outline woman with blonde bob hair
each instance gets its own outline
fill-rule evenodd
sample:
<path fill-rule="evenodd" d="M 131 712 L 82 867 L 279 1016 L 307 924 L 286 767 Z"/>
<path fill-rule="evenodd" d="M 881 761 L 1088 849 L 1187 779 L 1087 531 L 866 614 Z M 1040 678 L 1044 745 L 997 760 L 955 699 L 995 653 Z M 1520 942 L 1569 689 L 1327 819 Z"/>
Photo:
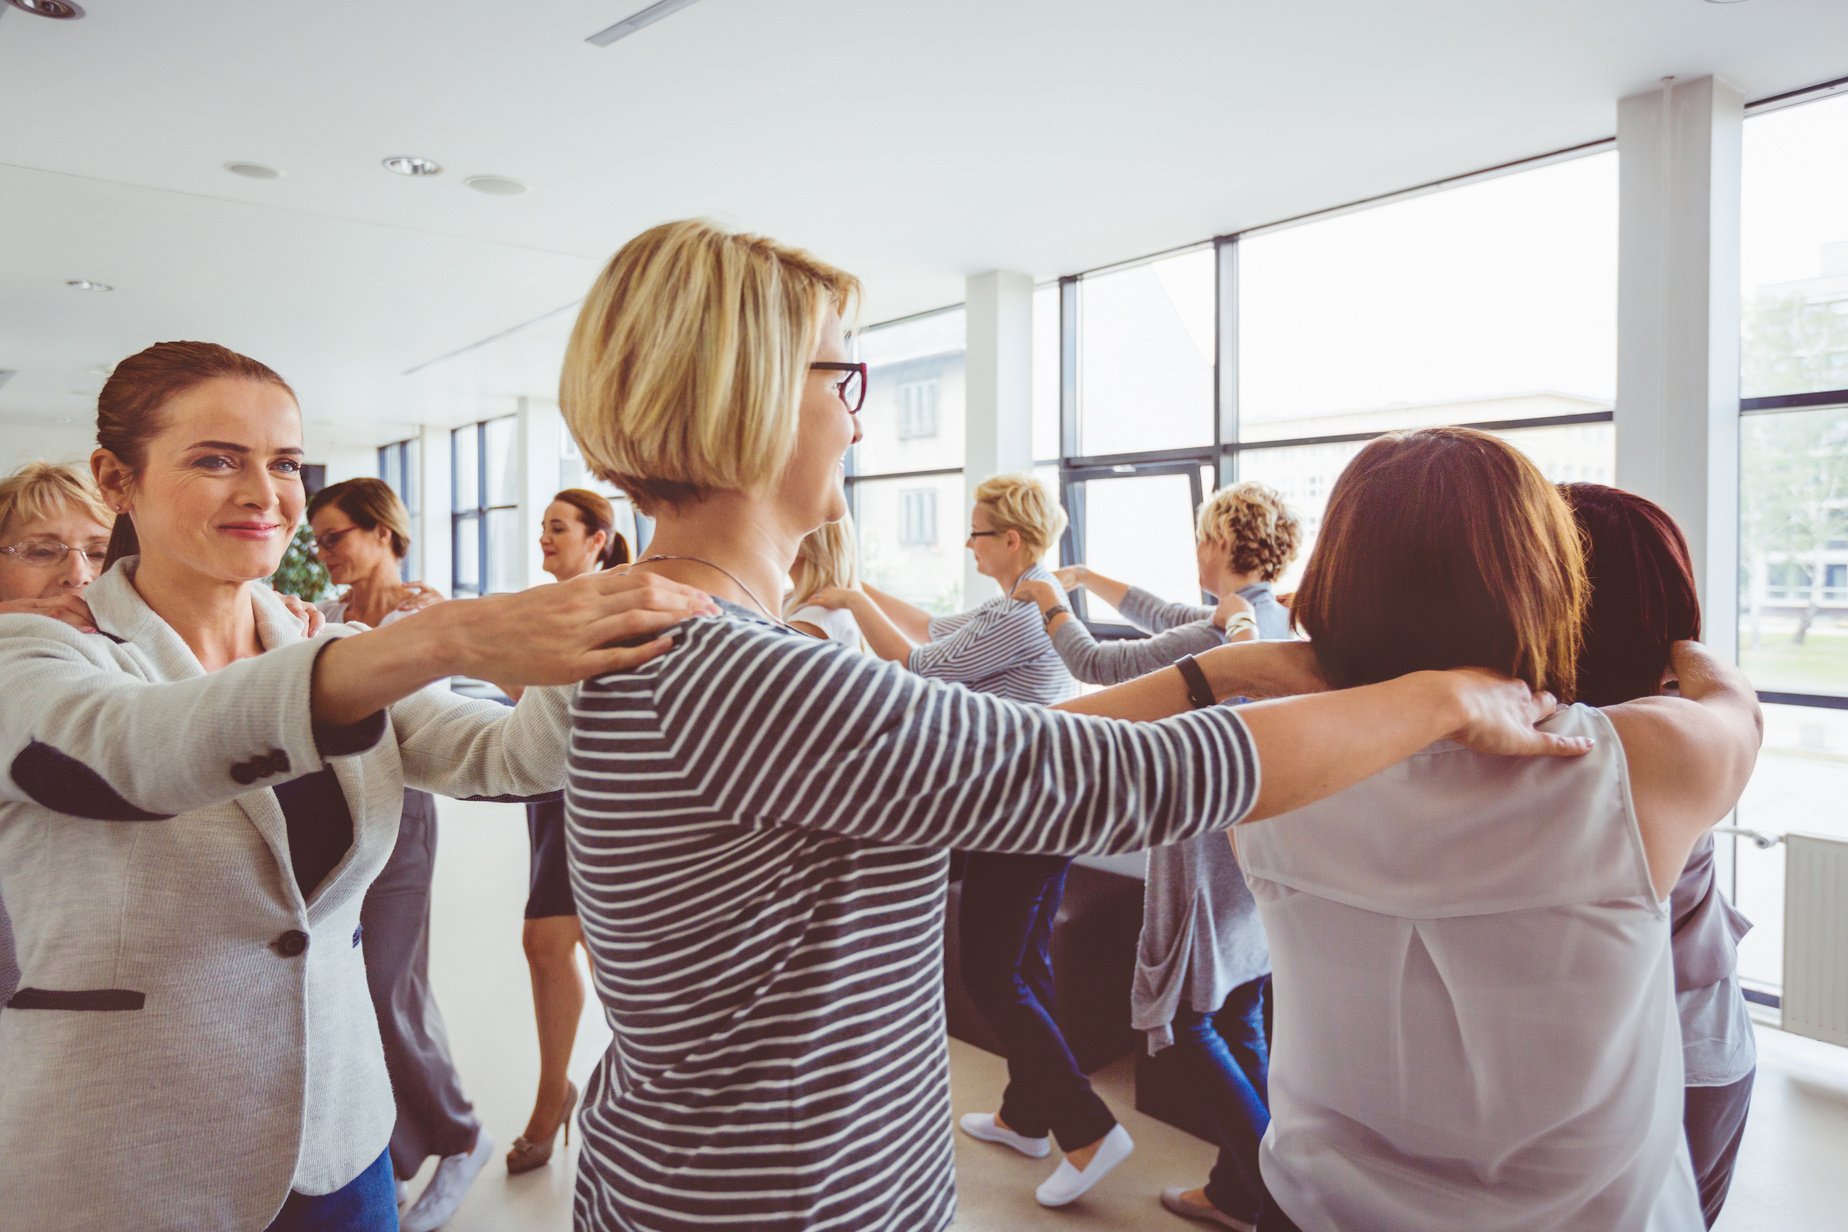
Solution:
<path fill-rule="evenodd" d="M 1443 742 L 1319 802 L 1237 832 L 1237 851 L 1267 928 L 1276 982 L 1270 1128 L 1260 1151 L 1269 1197 L 1261 1228 L 1365 1228 L 1382 1232 L 1548 1232 L 1591 1227 L 1697 1232 L 1703 1225 L 1681 1130 L 1682 1067 L 1666 901 L 1697 838 L 1733 807 L 1756 760 L 1760 715 L 1748 681 L 1694 642 L 1677 642 L 1668 656 L 1681 696 L 1561 709 L 1542 730 L 1592 740 L 1590 755 L 1567 763 L 1508 760 Z M 1572 698 L 1587 589 L 1579 532 L 1564 501 L 1527 458 L 1495 436 L 1458 427 L 1391 434 L 1367 445 L 1337 481 L 1293 609 L 1330 684 L 1355 687 L 1430 668 L 1480 667 L 1509 674 L 1537 689 Z"/>
<path fill-rule="evenodd" d="M 1585 745 L 1535 731 L 1550 702 L 1488 673 L 1431 673 L 1351 692 L 1187 713 L 1191 700 L 1317 688 L 1306 654 L 1291 645 L 1223 647 L 1190 664 L 1085 699 L 1091 711 L 1158 722 L 1130 723 L 1024 705 L 945 684 L 787 629 L 771 608 L 804 536 L 846 513 L 841 462 L 855 440 L 866 371 L 846 358 L 843 324 L 860 294 L 857 279 L 797 249 L 696 221 L 658 225 L 619 250 L 590 290 L 567 351 L 560 395 L 564 413 L 596 473 L 631 492 L 657 520 L 653 550 L 633 571 L 693 582 L 719 600 L 720 615 L 678 625 L 674 649 L 647 665 L 585 684 L 576 695 L 567 827 L 580 915 L 615 1040 L 587 1087 L 575 1218 L 580 1229 L 838 1228 L 938 1232 L 955 1214 L 948 1072 L 940 978 L 946 847 L 1049 853 L 1131 851 L 1306 804 L 1447 735 L 1506 753 L 1582 754 Z"/>

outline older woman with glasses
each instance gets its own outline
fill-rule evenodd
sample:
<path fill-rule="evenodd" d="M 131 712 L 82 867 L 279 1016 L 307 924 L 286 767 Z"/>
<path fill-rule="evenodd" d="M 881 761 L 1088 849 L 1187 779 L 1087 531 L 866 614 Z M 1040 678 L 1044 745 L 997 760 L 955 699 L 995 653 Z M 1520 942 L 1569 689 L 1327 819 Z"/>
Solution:
<path fill-rule="evenodd" d="M 972 691 L 786 628 L 773 607 L 804 535 L 845 514 L 841 461 L 858 435 L 842 322 L 859 293 L 853 276 L 780 243 L 691 220 L 652 228 L 616 253 L 586 297 L 566 353 L 560 406 L 594 473 L 630 493 L 657 522 L 651 552 L 635 569 L 697 584 L 719 600 L 719 616 L 682 623 L 670 653 L 580 686 L 574 702 L 567 821 L 578 906 L 615 1043 L 587 1086 L 575 1220 L 585 1232 L 836 1228 L 870 1232 L 940 1232 L 955 1216 L 954 1167 L 941 961 L 947 847 L 1047 855 L 1128 851 L 1180 840 L 1313 801 L 1446 736 L 1505 753 L 1583 754 L 1588 746 L 1533 730 L 1552 702 L 1489 672 L 1435 672 L 1366 689 L 1224 709 L 1214 699 L 1318 688 L 1307 648 L 1282 643 L 1228 646 L 1057 710 Z"/>

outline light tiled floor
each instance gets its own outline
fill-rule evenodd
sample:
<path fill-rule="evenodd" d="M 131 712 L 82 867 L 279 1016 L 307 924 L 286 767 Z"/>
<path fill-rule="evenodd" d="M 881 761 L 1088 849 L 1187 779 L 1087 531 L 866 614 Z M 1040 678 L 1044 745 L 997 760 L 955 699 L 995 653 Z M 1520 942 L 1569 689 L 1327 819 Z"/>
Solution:
<path fill-rule="evenodd" d="M 529 1112 L 537 1061 L 526 969 L 519 938 L 527 875 L 527 842 L 522 811 L 516 806 L 442 802 L 431 971 L 459 1067 L 485 1124 L 504 1152 Z M 1821 1232 L 1848 1224 L 1848 1051 L 1760 1028 L 1761 1066 L 1752 1114 L 1731 1199 L 1715 1232 Z M 1038 1207 L 1031 1192 L 1052 1166 L 958 1136 L 960 1214 L 955 1227 L 964 1232 L 1036 1232 L 1041 1229 L 1182 1230 L 1197 1226 L 1168 1215 L 1155 1204 L 1160 1187 L 1202 1182 L 1213 1158 L 1206 1144 L 1134 1112 L 1130 1062 L 1124 1058 L 1093 1078 L 1138 1142 L 1137 1153 L 1091 1195 L 1061 1212 Z M 562 1232 L 570 1227 L 571 1175 L 578 1153 L 575 1137 L 570 1153 L 537 1172 L 510 1179 L 497 1154 L 449 1227 L 454 1232 Z M 952 1040 L 953 1100 L 956 1112 L 993 1107 L 1005 1070 L 999 1058 Z M 593 998 L 580 1029 L 573 1074 L 586 1075 L 608 1038 Z"/>

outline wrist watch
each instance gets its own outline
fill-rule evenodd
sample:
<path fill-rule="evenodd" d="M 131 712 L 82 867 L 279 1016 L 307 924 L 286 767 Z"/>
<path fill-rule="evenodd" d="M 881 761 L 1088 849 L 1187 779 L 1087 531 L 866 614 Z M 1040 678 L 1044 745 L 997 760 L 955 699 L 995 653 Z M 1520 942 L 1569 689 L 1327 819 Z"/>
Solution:
<path fill-rule="evenodd" d="M 1069 608 L 1062 604 L 1059 604 L 1047 609 L 1043 613 L 1043 620 L 1048 627 L 1052 621 L 1061 614 L 1070 615 Z"/>

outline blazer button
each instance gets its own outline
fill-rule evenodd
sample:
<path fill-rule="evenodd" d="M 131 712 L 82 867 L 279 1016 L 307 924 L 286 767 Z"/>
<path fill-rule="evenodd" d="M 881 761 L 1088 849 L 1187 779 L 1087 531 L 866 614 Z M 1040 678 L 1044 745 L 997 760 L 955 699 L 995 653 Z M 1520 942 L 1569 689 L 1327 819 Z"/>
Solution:
<path fill-rule="evenodd" d="M 292 958 L 299 956 L 305 952 L 309 945 L 309 936 L 300 930 L 289 930 L 278 936 L 271 946 L 280 956 Z"/>
<path fill-rule="evenodd" d="M 240 762 L 233 764 L 230 768 L 230 776 L 241 785 L 250 785 L 257 779 L 257 769 L 250 762 Z"/>

